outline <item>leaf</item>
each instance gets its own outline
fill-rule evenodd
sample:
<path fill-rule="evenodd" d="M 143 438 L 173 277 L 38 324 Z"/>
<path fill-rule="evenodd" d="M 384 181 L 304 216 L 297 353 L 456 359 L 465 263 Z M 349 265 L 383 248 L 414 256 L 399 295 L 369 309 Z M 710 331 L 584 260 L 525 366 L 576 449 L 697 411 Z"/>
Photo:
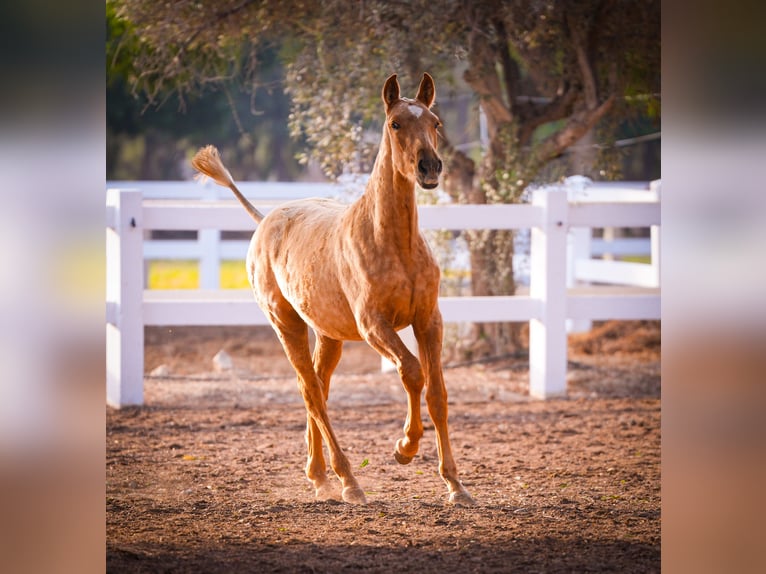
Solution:
<path fill-rule="evenodd" d="M 363 468 L 369 465 L 369 459 L 367 458 L 365 458 L 360 465 L 360 468 Z"/>

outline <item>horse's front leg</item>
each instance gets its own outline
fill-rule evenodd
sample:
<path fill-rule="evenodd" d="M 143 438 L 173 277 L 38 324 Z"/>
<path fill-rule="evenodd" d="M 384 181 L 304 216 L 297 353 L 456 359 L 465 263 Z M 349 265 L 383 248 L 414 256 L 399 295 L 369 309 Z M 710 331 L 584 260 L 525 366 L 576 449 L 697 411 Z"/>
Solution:
<path fill-rule="evenodd" d="M 442 320 L 440 312 L 437 307 L 430 317 L 421 323 L 416 322 L 413 326 L 426 379 L 426 400 L 429 413 L 434 425 L 439 459 L 439 472 L 449 489 L 449 504 L 471 505 L 476 503 L 459 480 L 457 468 L 452 452 L 448 431 L 448 414 L 447 393 L 442 370 L 441 357 L 443 330 Z"/>
<path fill-rule="evenodd" d="M 394 452 L 395 459 L 401 464 L 408 464 L 418 452 L 420 440 L 423 434 L 423 428 L 420 408 L 420 404 L 424 381 L 423 371 L 418 360 L 407 348 L 391 325 L 373 316 L 363 316 L 360 322 L 360 330 L 367 343 L 381 355 L 393 363 L 398 371 L 403 385 L 407 393 L 408 405 L 408 411 L 404 426 L 404 437 L 397 441 Z"/>

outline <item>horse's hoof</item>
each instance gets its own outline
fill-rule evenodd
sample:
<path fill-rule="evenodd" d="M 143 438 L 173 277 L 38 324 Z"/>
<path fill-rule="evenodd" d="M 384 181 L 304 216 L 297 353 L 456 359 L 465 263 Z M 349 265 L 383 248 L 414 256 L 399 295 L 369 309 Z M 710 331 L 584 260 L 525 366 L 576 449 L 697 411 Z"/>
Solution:
<path fill-rule="evenodd" d="M 363 491 L 360 487 L 356 486 L 350 486 L 344 488 L 342 492 L 342 497 L 345 502 L 352 504 L 366 505 L 367 501 L 366 497 Z"/>
<path fill-rule="evenodd" d="M 476 502 L 470 494 L 467 491 L 463 490 L 461 491 L 457 491 L 450 493 L 448 504 L 456 506 L 475 506 Z"/>
<path fill-rule="evenodd" d="M 402 454 L 400 450 L 401 444 L 401 440 L 398 440 L 394 452 L 394 457 L 399 464 L 405 465 L 409 463 L 413 460 L 414 456 L 409 456 Z"/>
<path fill-rule="evenodd" d="M 315 496 L 316 500 L 321 501 L 333 500 L 338 498 L 338 494 L 336 489 L 329 480 L 315 488 Z"/>
<path fill-rule="evenodd" d="M 394 457 L 396 461 L 400 464 L 405 465 L 409 463 L 413 460 L 413 457 L 409 457 L 402 454 L 395 450 L 394 453 Z"/>

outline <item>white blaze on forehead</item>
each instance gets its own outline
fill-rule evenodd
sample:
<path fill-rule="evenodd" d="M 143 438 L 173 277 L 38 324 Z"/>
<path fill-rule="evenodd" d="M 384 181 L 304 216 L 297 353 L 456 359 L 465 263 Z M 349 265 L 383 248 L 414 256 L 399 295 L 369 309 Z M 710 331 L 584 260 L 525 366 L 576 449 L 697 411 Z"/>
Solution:
<path fill-rule="evenodd" d="M 411 105 L 408 105 L 408 110 L 417 118 L 419 118 L 423 112 L 423 108 L 419 106 L 413 104 L 409 104 Z"/>

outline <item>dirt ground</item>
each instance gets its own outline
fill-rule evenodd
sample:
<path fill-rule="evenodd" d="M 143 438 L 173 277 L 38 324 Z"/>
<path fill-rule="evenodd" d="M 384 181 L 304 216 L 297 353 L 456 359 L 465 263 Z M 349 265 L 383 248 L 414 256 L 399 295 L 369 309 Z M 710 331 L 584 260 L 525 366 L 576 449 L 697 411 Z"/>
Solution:
<path fill-rule="evenodd" d="M 271 330 L 259 328 L 146 329 L 146 407 L 107 411 L 107 570 L 111 572 L 659 572 L 660 568 L 660 322 L 608 322 L 585 334 L 571 336 L 567 398 L 541 401 L 528 397 L 528 361 L 516 358 L 444 368 L 449 393 L 451 439 L 463 483 L 477 500 L 476 507 L 446 507 L 447 489 L 439 477 L 433 428 L 424 409 L 425 433 L 418 456 L 407 466 L 399 466 L 391 455 L 406 415 L 406 397 L 395 373 L 381 374 L 379 357 L 362 344 L 346 344 L 328 404 L 337 435 L 369 500 L 365 507 L 334 501 L 316 502 L 305 474 L 305 412 L 290 368 Z M 231 359 L 231 368 L 215 365 L 213 358 L 222 348 Z"/>

